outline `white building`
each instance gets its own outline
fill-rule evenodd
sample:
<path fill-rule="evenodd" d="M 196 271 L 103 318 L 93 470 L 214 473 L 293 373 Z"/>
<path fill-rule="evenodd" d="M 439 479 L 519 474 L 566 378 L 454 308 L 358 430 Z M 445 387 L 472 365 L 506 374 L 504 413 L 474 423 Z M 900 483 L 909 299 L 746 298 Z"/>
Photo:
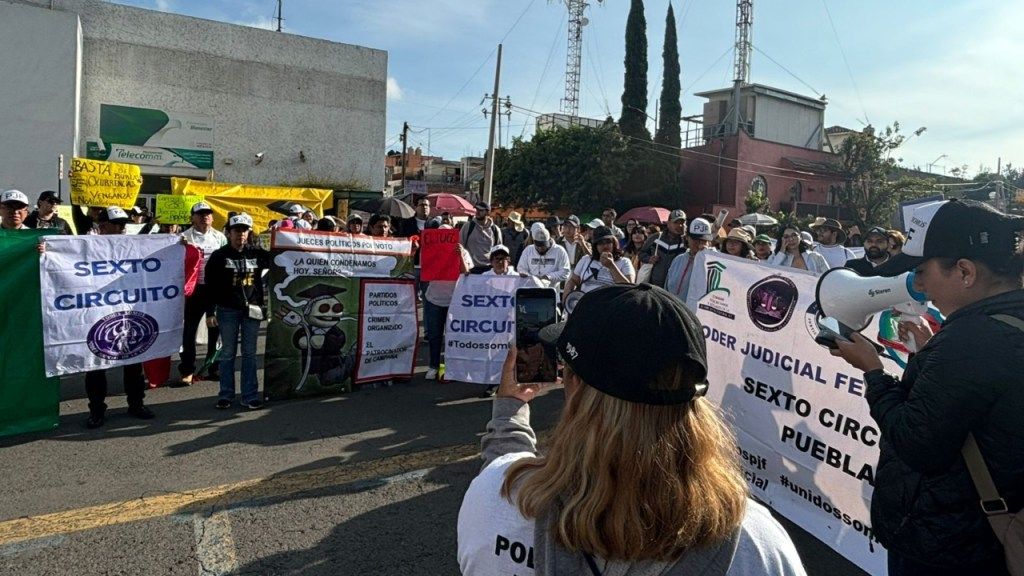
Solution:
<path fill-rule="evenodd" d="M 43 189 L 57 189 L 57 157 L 63 153 L 67 170 L 72 156 L 95 157 L 140 164 L 144 177 L 143 192 L 154 193 L 169 189 L 168 176 L 273 185 L 315 183 L 328 187 L 344 183 L 369 191 L 383 188 L 387 60 L 385 51 L 91 0 L 0 0 L 0 146 L 0 189 L 19 188 L 33 198 Z"/>

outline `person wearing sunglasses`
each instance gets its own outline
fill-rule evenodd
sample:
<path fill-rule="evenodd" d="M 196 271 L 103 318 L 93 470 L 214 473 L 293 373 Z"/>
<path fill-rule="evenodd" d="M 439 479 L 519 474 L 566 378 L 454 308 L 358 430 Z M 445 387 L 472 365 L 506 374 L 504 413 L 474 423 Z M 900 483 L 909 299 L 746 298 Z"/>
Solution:
<path fill-rule="evenodd" d="M 775 252 L 768 262 L 772 265 L 782 267 L 790 267 L 808 271 L 816 275 L 820 275 L 830 269 L 829 264 L 822 255 L 811 249 L 810 244 L 803 239 L 799 230 L 792 226 L 786 226 L 781 238 L 776 247 Z"/>
<path fill-rule="evenodd" d="M 490 264 L 490 269 L 484 272 L 483 275 L 516 275 L 517 273 L 514 267 L 511 263 L 510 251 L 504 244 L 499 244 L 491 248 L 487 255 Z"/>

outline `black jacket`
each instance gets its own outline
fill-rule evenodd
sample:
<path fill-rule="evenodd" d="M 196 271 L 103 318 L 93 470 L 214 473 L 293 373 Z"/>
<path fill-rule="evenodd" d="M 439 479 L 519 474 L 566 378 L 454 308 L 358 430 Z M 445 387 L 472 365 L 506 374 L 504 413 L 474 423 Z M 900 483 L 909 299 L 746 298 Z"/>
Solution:
<path fill-rule="evenodd" d="M 649 237 L 640 251 L 639 262 L 645 265 L 655 253 L 660 255 L 658 262 L 653 266 L 648 283 L 659 286 L 664 287 L 667 274 L 672 261 L 676 256 L 688 250 L 688 244 L 684 236 L 673 234 L 666 230 Z"/>
<path fill-rule="evenodd" d="M 40 220 L 38 210 L 35 210 L 26 218 L 24 223 L 27 227 L 35 229 L 46 228 L 51 228 L 59 230 L 61 234 L 70 235 L 72 234 L 69 224 L 55 213 L 51 216 L 50 220 L 46 221 Z M 43 223 L 42 227 L 39 223 Z"/>
<path fill-rule="evenodd" d="M 973 432 L 997 487 L 1012 510 L 1020 510 L 1024 492 L 1024 332 L 990 316 L 1002 313 L 1024 319 L 1024 290 L 1017 290 L 976 302 L 951 314 L 940 331 L 910 360 L 901 381 L 879 370 L 866 373 L 866 398 L 881 433 L 880 454 L 870 512 L 875 536 L 889 549 L 928 565 L 939 567 L 967 566 L 1000 559 L 1003 552 L 980 508 L 978 496 L 960 452 L 968 432 Z"/>

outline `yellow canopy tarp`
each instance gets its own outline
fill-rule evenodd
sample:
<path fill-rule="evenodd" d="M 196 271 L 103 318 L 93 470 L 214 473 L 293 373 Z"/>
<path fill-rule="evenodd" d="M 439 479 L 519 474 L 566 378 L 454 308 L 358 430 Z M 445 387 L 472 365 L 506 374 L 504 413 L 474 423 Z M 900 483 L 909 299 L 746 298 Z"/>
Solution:
<path fill-rule="evenodd" d="M 314 212 L 318 218 L 323 216 L 324 210 L 332 207 L 333 191 L 325 189 L 269 186 L 192 180 L 185 178 L 171 178 L 173 195 L 200 195 L 212 207 L 214 219 L 214 227 L 221 228 L 226 224 L 228 212 L 245 212 L 253 218 L 255 232 L 259 233 L 268 229 L 270 220 L 279 220 L 286 217 L 282 212 L 273 210 L 270 206 L 276 203 L 287 202 L 298 203 Z"/>

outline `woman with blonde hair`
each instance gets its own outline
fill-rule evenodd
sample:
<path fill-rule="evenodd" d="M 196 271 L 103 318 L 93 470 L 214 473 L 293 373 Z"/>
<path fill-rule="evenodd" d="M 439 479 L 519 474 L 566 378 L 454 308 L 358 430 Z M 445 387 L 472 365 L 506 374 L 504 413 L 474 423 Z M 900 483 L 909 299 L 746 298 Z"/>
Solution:
<path fill-rule="evenodd" d="M 706 391 L 707 361 L 702 327 L 693 314 L 672 294 L 654 285 L 619 285 L 600 288 L 583 296 L 567 322 L 543 329 L 539 336 L 563 361 L 566 404 L 546 455 L 537 455 L 535 435 L 529 423 L 529 402 L 540 389 L 537 385 L 519 385 L 515 379 L 515 350 L 510 350 L 482 445 L 483 469 L 466 493 L 458 520 L 458 557 L 463 574 L 652 575 L 801 575 L 805 573 L 791 540 L 764 507 L 750 500 L 736 453 L 735 441 L 715 408 L 703 396 Z"/>

